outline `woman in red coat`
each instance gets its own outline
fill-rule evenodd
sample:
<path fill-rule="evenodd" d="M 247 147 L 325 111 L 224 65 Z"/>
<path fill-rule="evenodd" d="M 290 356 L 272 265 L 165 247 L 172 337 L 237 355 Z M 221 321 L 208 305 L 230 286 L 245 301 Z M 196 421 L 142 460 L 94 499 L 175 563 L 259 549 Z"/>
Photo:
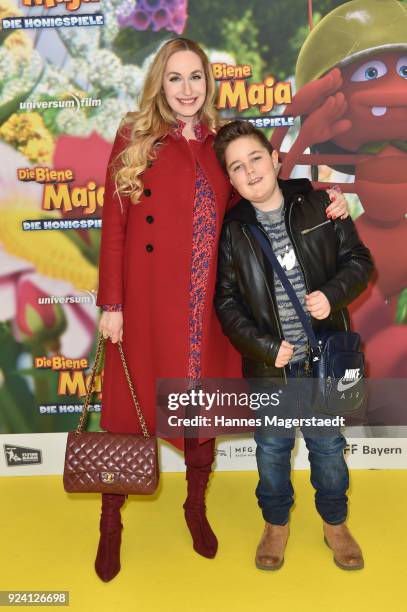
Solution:
<path fill-rule="evenodd" d="M 120 126 L 112 150 L 106 178 L 100 263 L 98 303 L 104 310 L 100 323 L 100 331 L 111 340 L 106 346 L 101 427 L 112 432 L 139 432 L 139 424 L 123 371 L 116 343 L 121 338 L 139 400 L 150 431 L 155 431 L 156 380 L 162 378 L 180 378 L 195 381 L 205 377 L 241 377 L 240 358 L 221 331 L 212 303 L 216 276 L 218 240 L 224 214 L 231 195 L 231 186 L 216 159 L 212 146 L 217 123 L 213 104 L 215 87 L 210 65 L 205 54 L 193 41 L 179 38 L 169 41 L 160 49 L 147 74 L 139 111 L 127 115 Z M 207 520 L 205 512 L 205 493 L 214 457 L 214 440 L 179 439 L 170 441 L 185 452 L 188 492 L 184 508 L 186 521 L 192 536 L 194 549 L 204 557 L 214 557 L 217 550 L 217 540 Z M 105 581 L 111 580 L 120 570 L 121 508 L 126 498 L 121 495 L 102 495 L 101 535 L 95 565 L 98 575 Z M 332 204 L 335 212 L 344 212 L 342 202 Z"/>

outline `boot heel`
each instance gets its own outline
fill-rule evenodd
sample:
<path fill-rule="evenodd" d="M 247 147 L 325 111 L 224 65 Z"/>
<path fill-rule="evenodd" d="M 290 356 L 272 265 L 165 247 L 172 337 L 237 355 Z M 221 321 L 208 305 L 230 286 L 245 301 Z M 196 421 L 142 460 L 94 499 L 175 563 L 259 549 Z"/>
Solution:
<path fill-rule="evenodd" d="M 205 508 L 188 508 L 184 503 L 184 511 L 185 519 L 193 541 L 193 549 L 199 554 L 207 558 L 214 558 L 216 555 L 218 547 L 218 541 L 206 517 Z"/>
<path fill-rule="evenodd" d="M 193 548 L 199 554 L 207 558 L 215 558 L 218 547 L 218 541 L 210 525 L 206 516 L 205 496 L 209 475 L 208 473 L 204 473 L 188 468 L 187 470 L 188 492 L 187 499 L 183 506 L 185 514 L 185 519 L 193 540 Z"/>

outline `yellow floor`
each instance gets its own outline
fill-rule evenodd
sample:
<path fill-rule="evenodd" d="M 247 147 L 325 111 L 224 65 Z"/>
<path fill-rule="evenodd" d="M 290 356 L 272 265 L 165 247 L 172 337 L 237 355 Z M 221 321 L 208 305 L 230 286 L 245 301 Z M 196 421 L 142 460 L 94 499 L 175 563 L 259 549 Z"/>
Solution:
<path fill-rule="evenodd" d="M 1 501 L 0 590 L 69 590 L 71 610 L 89 612 L 97 611 L 178 612 L 246 612 L 272 610 L 288 612 L 406 612 L 407 541 L 406 518 L 406 471 L 353 471 L 352 478 L 350 525 L 363 548 L 366 567 L 362 572 L 343 572 L 333 564 L 330 551 L 323 542 L 321 524 L 313 506 L 313 491 L 308 482 L 308 471 L 295 471 L 293 477 L 297 503 L 291 516 L 291 533 L 284 567 L 278 572 L 258 571 L 253 563 L 255 549 L 263 524 L 253 493 L 257 475 L 252 472 L 218 472 L 213 479 L 208 497 L 209 516 L 220 541 L 219 553 L 214 561 L 201 558 L 192 549 L 181 511 L 186 483 L 182 474 L 163 474 L 159 495 L 155 500 L 134 498 L 126 504 L 123 514 L 122 572 L 109 584 L 102 583 L 94 573 L 93 564 L 98 537 L 99 499 L 91 495 L 66 495 L 59 477 L 0 478 Z"/>

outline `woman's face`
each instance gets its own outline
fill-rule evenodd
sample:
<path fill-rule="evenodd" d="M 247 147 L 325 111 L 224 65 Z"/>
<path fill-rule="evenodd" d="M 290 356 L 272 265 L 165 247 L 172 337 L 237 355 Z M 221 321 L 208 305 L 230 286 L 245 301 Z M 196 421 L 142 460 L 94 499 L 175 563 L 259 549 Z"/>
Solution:
<path fill-rule="evenodd" d="M 168 104 L 177 118 L 184 120 L 195 116 L 203 105 L 206 97 L 206 80 L 203 66 L 200 57 L 195 53 L 189 50 L 184 50 L 174 53 L 168 60 L 164 71 L 163 84 L 163 89 Z"/>

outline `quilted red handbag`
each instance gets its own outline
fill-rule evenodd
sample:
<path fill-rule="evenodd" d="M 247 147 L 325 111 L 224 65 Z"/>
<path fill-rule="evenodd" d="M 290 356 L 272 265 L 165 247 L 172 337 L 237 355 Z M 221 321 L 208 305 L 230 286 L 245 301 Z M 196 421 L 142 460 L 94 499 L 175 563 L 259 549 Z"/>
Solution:
<path fill-rule="evenodd" d="M 100 335 L 84 406 L 77 429 L 68 433 L 64 467 L 63 482 L 65 491 L 72 493 L 150 494 L 156 491 L 159 479 L 157 438 L 150 435 L 132 383 L 121 343 L 117 345 L 143 434 L 137 434 L 102 432 L 89 432 L 85 431 L 89 405 L 97 368 L 105 339 Z"/>

